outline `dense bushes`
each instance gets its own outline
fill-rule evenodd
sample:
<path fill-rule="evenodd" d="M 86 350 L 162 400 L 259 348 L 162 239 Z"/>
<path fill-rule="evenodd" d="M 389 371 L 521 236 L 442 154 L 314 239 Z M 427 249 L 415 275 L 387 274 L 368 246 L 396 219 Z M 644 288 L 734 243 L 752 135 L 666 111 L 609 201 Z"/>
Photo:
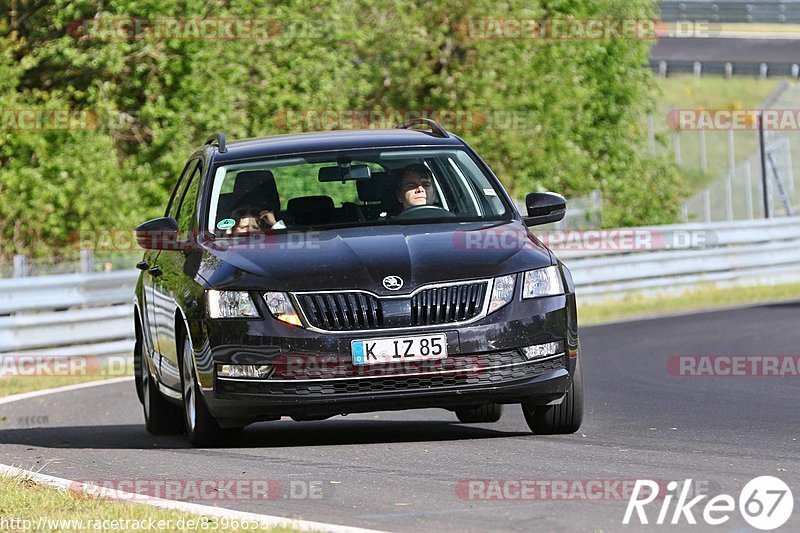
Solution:
<path fill-rule="evenodd" d="M 645 147 L 642 117 L 651 104 L 652 78 L 645 66 L 651 42 L 640 40 L 588 40 L 476 39 L 464 21 L 488 18 L 651 18 L 652 2 L 612 1 L 448 0 L 397 3 L 387 0 L 272 0 L 266 7 L 249 1 L 53 0 L 48 7 L 22 8 L 13 32 L 7 16 L 0 27 L 0 109 L 85 109 L 98 119 L 98 127 L 89 131 L 29 131 L 0 126 L 0 249 L 5 257 L 13 253 L 48 253 L 65 246 L 77 229 L 128 228 L 144 218 L 157 215 L 188 153 L 213 130 L 224 129 L 232 139 L 265 135 L 322 123 L 287 118 L 317 116 L 326 111 L 424 112 L 459 118 L 447 124 L 478 148 L 511 192 L 519 196 L 531 190 L 554 190 L 574 196 L 599 188 L 605 192 L 604 225 L 670 222 L 677 208 L 677 175 L 668 163 L 652 159 Z M 119 39 L 119 19 L 163 19 L 167 17 L 203 17 L 267 21 L 270 39 Z M 97 21 L 117 20 L 104 30 Z"/>

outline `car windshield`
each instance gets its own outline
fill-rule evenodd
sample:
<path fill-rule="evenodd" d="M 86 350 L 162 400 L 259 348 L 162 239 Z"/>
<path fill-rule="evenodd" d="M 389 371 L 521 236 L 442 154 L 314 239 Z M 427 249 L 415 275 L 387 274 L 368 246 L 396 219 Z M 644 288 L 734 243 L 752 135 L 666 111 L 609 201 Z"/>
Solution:
<path fill-rule="evenodd" d="M 465 150 L 438 148 L 315 153 L 287 158 L 278 158 L 227 164 L 216 168 L 209 206 L 208 230 L 218 236 L 268 230 L 314 227 L 332 227 L 506 219 L 510 213 L 497 188 Z"/>

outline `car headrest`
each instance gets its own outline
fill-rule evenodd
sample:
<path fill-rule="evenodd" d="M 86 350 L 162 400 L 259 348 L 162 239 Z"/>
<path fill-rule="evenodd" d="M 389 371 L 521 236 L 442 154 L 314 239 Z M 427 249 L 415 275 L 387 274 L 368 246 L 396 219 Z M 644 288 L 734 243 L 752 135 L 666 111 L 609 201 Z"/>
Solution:
<path fill-rule="evenodd" d="M 301 217 L 317 215 L 329 212 L 335 210 L 334 202 L 332 198 L 328 196 L 307 196 L 305 197 L 299 197 L 290 199 L 287 205 L 287 210 L 293 215 Z"/>
<path fill-rule="evenodd" d="M 384 201 L 388 195 L 392 195 L 394 187 L 394 174 L 390 171 L 373 172 L 371 178 L 357 181 L 357 191 L 359 200 L 363 202 L 375 202 Z"/>
<path fill-rule="evenodd" d="M 253 171 L 244 171 L 237 174 L 234 186 L 233 194 L 236 199 L 235 203 L 237 207 L 241 207 L 245 205 L 251 205 L 260 209 L 267 209 L 274 212 L 280 210 L 280 199 L 273 173 L 267 170 L 257 170 Z"/>

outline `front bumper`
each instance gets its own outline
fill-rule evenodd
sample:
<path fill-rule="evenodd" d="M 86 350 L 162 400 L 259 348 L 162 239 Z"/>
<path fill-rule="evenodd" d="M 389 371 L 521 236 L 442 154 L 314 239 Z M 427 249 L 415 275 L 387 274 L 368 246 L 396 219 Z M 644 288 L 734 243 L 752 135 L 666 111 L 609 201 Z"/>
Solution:
<path fill-rule="evenodd" d="M 193 321 L 190 328 L 202 393 L 211 413 L 227 426 L 287 416 L 298 418 L 321 418 L 337 414 L 433 407 L 452 409 L 490 403 L 521 403 L 545 404 L 562 398 L 569 387 L 576 360 L 578 344 L 574 294 L 531 300 L 517 300 L 477 322 L 457 329 L 446 325 L 434 331 L 447 334 L 448 358 L 455 366 L 449 368 L 395 369 L 385 372 L 352 374 L 350 342 L 359 339 L 388 336 L 383 332 L 373 335 L 345 333 L 317 333 L 284 324 L 268 317 L 262 320 Z M 296 372 L 278 373 L 261 380 L 227 379 L 217 377 L 215 369 L 221 363 L 279 365 L 288 358 L 306 361 L 309 365 Z M 520 351 L 520 347 L 563 340 L 565 352 L 529 362 Z M 412 328 L 398 328 L 391 335 L 420 334 Z M 340 362 L 333 371 L 321 363 L 322 359 Z"/>

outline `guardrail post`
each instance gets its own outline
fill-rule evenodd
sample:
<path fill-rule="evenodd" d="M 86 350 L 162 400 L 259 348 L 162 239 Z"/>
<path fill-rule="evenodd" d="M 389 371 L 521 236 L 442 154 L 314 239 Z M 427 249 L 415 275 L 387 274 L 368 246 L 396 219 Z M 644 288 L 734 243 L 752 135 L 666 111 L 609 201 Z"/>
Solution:
<path fill-rule="evenodd" d="M 762 79 L 766 79 L 768 74 L 768 67 L 767 63 L 762 63 L 760 64 L 759 73 L 759 77 Z"/>
<path fill-rule="evenodd" d="M 16 278 L 28 276 L 28 264 L 27 257 L 23 255 L 15 255 L 13 258 L 14 277 Z"/>
<path fill-rule="evenodd" d="M 725 78 L 731 78 L 733 73 L 733 68 L 732 63 L 726 61 L 724 69 L 725 74 Z"/>
<path fill-rule="evenodd" d="M 93 249 L 80 249 L 80 273 L 85 274 L 90 274 L 94 272 L 94 266 Z"/>
<path fill-rule="evenodd" d="M 699 61 L 695 61 L 693 65 L 693 73 L 695 77 L 700 77 L 702 73 L 702 63 Z"/>
<path fill-rule="evenodd" d="M 700 162 L 701 168 L 704 172 L 708 172 L 708 162 L 706 144 L 706 130 L 702 127 L 699 132 L 700 134 Z"/>
<path fill-rule="evenodd" d="M 754 216 L 752 187 L 752 177 L 751 160 L 749 157 L 745 162 L 744 168 L 745 184 L 745 200 L 747 208 L 746 211 L 748 220 L 753 220 Z"/>
<path fill-rule="evenodd" d="M 796 80 L 800 74 L 800 65 L 796 64 L 792 64 L 791 69 L 791 74 L 792 78 Z"/>

